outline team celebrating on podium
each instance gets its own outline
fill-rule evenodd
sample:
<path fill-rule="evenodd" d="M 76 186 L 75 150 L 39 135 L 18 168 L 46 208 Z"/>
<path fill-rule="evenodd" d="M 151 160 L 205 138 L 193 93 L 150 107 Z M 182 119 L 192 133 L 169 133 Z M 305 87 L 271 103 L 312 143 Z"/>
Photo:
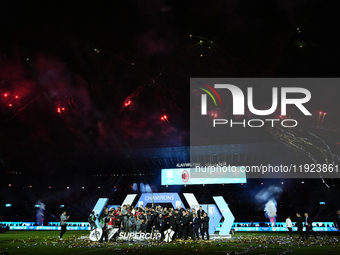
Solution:
<path fill-rule="evenodd" d="M 177 208 L 168 208 L 159 206 L 145 207 L 141 206 L 135 208 L 129 205 L 123 205 L 123 207 L 111 208 L 110 209 L 105 207 L 99 218 L 100 226 L 103 230 L 104 234 L 101 241 L 104 239 L 107 241 L 107 229 L 118 228 L 120 232 L 128 232 L 143 233 L 160 232 L 164 238 L 164 231 L 170 229 L 175 232 L 173 239 L 174 238 L 187 240 L 189 236 L 194 240 L 204 239 L 205 235 L 207 240 L 209 240 L 209 217 L 200 205 L 197 211 L 193 208 L 184 209 L 180 206 Z M 89 218 L 91 225 L 91 231 L 94 221 L 94 211 Z"/>

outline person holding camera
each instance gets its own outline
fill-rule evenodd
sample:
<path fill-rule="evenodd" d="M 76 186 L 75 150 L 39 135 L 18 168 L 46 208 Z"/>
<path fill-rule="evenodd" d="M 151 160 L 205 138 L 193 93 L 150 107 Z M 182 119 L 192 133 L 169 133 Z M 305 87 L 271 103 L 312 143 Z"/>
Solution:
<path fill-rule="evenodd" d="M 90 223 L 90 228 L 91 232 L 92 230 L 97 228 L 96 223 L 97 222 L 95 222 L 97 218 L 96 219 L 95 212 L 96 211 L 92 211 L 88 218 L 88 222 Z"/>
<path fill-rule="evenodd" d="M 110 223 L 110 218 L 107 207 L 101 215 L 100 218 L 100 226 L 102 229 L 103 233 L 100 239 L 100 242 L 103 242 L 104 237 L 105 238 L 105 242 L 108 242 L 108 233 L 107 231 L 109 221 Z"/>

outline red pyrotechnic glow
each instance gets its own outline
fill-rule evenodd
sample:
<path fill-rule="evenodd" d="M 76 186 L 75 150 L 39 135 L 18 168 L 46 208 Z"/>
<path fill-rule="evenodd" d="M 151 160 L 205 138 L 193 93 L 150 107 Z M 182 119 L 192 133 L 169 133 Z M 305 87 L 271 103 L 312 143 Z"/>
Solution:
<path fill-rule="evenodd" d="M 61 110 L 58 106 L 57 111 L 59 114 L 61 111 Z"/>
<path fill-rule="evenodd" d="M 167 120 L 167 115 L 163 115 L 161 118 L 161 120 L 162 120 L 170 126 L 171 126 L 171 125 L 168 119 Z"/>
<path fill-rule="evenodd" d="M 327 113 L 325 111 L 322 115 L 321 122 L 320 120 L 320 125 L 322 125 L 325 117 Z M 318 124 L 319 123 L 320 117 L 322 112 L 320 112 L 318 120 Z"/>
<path fill-rule="evenodd" d="M 129 106 L 131 103 L 130 99 L 129 101 L 128 101 L 124 104 L 125 106 Z"/>
<path fill-rule="evenodd" d="M 65 109 L 66 108 L 62 108 L 60 109 L 64 111 Z"/>
<path fill-rule="evenodd" d="M 12 104 L 9 104 L 9 107 L 12 107 Z"/>
<path fill-rule="evenodd" d="M 9 95 L 6 93 L 5 92 L 4 97 L 7 97 Z"/>
<path fill-rule="evenodd" d="M 15 98 L 18 99 L 18 96 L 16 94 Z"/>
<path fill-rule="evenodd" d="M 319 124 L 320 118 L 323 112 L 321 110 L 319 113 L 318 120 L 317 124 Z"/>

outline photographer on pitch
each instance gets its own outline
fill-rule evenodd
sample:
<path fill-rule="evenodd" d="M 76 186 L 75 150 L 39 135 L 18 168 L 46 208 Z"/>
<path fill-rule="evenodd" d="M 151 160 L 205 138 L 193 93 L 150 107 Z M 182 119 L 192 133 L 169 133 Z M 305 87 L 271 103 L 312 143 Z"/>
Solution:
<path fill-rule="evenodd" d="M 103 242 L 104 237 L 105 238 L 105 242 L 108 242 L 108 232 L 107 230 L 108 226 L 109 221 L 110 223 L 110 218 L 107 207 L 106 207 L 100 217 L 100 226 L 102 229 L 103 233 L 100 239 L 100 242 Z"/>
<path fill-rule="evenodd" d="M 96 222 L 97 217 L 95 215 L 95 211 L 92 211 L 88 218 L 88 222 L 90 223 L 90 228 L 91 232 L 92 230 L 97 228 L 96 224 L 95 220 Z"/>

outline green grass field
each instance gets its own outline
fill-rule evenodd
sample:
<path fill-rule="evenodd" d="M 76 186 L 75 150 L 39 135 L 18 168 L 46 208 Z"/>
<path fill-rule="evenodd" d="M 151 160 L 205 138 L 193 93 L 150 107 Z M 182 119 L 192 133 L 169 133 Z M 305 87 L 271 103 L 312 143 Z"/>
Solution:
<path fill-rule="evenodd" d="M 121 242 L 96 243 L 80 237 L 89 235 L 89 231 L 67 231 L 64 236 L 64 240 L 58 240 L 59 231 L 9 231 L 0 235 L 0 255 L 4 253 L 11 255 L 18 254 L 22 255 L 26 254 L 30 255 L 39 254 L 43 255 L 50 254 L 74 255 L 81 254 L 91 255 L 96 254 L 123 254 L 135 252 L 141 253 L 146 252 L 149 254 L 159 254 L 163 253 L 170 254 L 188 254 L 192 253 L 219 254 L 300 254 L 340 254 L 339 236 L 325 235 L 327 234 L 320 235 L 318 241 L 311 237 L 308 241 L 302 242 L 296 238 L 290 239 L 283 233 L 258 233 L 253 232 L 247 233 L 237 233 L 233 235 L 231 239 L 220 241 L 202 241 L 198 242 L 186 241 L 181 241 L 174 243 L 167 244 L 161 243 L 147 243 L 137 242 L 133 243 Z"/>

